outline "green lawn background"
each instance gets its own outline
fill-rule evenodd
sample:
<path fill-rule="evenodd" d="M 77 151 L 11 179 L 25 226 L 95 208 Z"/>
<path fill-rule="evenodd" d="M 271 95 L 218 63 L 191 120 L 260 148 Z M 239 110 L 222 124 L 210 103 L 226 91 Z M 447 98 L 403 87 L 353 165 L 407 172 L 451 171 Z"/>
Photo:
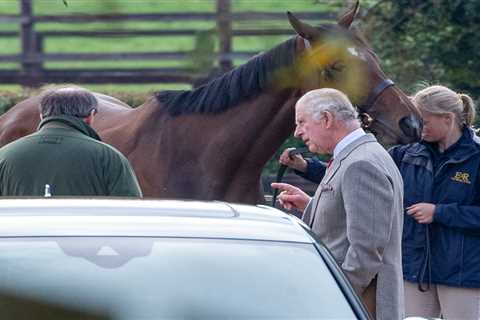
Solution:
<path fill-rule="evenodd" d="M 37 15 L 113 14 L 187 12 L 215 12 L 215 0 L 67 0 L 68 6 L 64 5 L 62 0 L 33 0 L 33 12 Z M 177 37 L 93 38 L 70 37 L 58 38 L 47 38 L 44 44 L 44 52 L 49 53 L 82 53 L 182 51 L 193 50 L 194 38 L 189 36 Z M 37 31 L 94 30 L 126 29 L 131 30 L 182 29 L 208 30 L 215 27 L 214 22 L 207 21 L 147 22 L 132 21 L 131 22 L 93 23 L 77 23 L 73 24 L 57 23 L 40 23 L 35 26 Z M 347 2 L 334 0 L 327 1 L 309 0 L 232 0 L 232 11 L 237 12 L 252 11 L 291 12 L 340 12 L 342 7 Z M 119 68 L 182 67 L 192 62 L 186 61 L 147 61 L 99 61 L 88 62 L 74 61 L 45 63 L 45 68 Z M 288 36 L 265 36 L 261 37 L 234 37 L 233 50 L 259 51 L 266 50 L 285 40 Z M 105 85 L 84 85 L 89 88 L 105 92 L 147 92 L 175 88 L 188 88 L 188 85 L 163 84 L 131 85 L 109 84 Z M 282 21 L 271 21 L 239 22 L 234 24 L 234 28 L 246 29 L 251 28 L 290 28 L 286 18 Z M 0 54 L 16 54 L 20 52 L 20 42 L 18 38 L 5 38 L 0 38 Z M 0 13 L 5 14 L 19 14 L 19 0 L 0 0 Z M 20 29 L 18 25 L 11 23 L 0 23 L 0 31 L 11 31 Z M 2 63 L 0 69 L 18 69 L 20 65 L 12 63 Z M 0 90 L 20 90 L 17 85 L 0 86 Z M 234 61 L 238 65 L 245 61 Z M 315 24 L 322 21 L 309 21 Z"/>

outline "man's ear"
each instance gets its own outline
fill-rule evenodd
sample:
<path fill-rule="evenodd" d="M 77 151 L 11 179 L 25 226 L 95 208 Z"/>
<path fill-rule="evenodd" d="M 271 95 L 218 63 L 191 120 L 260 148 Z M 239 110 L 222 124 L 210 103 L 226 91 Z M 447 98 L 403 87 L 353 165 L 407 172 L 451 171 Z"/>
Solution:
<path fill-rule="evenodd" d="M 83 118 L 83 120 L 86 124 L 91 125 L 93 121 L 93 117 L 92 116 L 88 116 L 88 117 Z"/>
<path fill-rule="evenodd" d="M 326 123 L 326 128 L 331 128 L 333 126 L 335 118 L 333 114 L 329 111 L 325 111 L 325 115 L 324 116 Z"/>
<path fill-rule="evenodd" d="M 94 108 L 92 111 L 91 109 L 89 116 L 88 116 L 84 118 L 84 122 L 88 124 L 89 125 L 91 125 L 93 122 L 94 117 L 96 113 L 96 111 Z"/>

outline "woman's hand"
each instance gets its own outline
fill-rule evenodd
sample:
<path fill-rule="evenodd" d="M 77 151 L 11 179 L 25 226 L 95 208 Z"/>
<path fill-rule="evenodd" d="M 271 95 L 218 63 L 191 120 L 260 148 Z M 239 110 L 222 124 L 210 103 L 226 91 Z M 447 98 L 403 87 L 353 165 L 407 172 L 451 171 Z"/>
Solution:
<path fill-rule="evenodd" d="M 284 150 L 280 156 L 279 161 L 282 165 L 285 165 L 298 171 L 305 173 L 307 169 L 307 163 L 305 159 L 299 154 L 297 154 L 290 156 L 288 153 L 296 148 L 288 148 Z"/>
<path fill-rule="evenodd" d="M 432 223 L 435 210 L 436 206 L 434 204 L 428 203 L 418 203 L 406 208 L 407 210 L 407 214 L 411 216 L 419 223 L 424 224 L 428 224 Z"/>

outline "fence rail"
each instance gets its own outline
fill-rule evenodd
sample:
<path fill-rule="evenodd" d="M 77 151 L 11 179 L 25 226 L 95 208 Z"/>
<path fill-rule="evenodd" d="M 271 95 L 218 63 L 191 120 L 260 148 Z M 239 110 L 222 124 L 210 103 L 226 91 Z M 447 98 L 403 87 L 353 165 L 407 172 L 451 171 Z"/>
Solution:
<path fill-rule="evenodd" d="M 270 20 L 286 20 L 285 14 L 269 12 L 231 12 L 231 0 L 216 0 L 216 12 L 135 14 L 47 15 L 34 15 L 32 11 L 32 0 L 20 0 L 21 15 L 0 15 L 0 23 L 15 23 L 20 26 L 19 31 L 0 31 L 0 38 L 19 38 L 21 43 L 21 53 L 0 55 L 0 62 L 18 63 L 21 67 L 16 69 L 0 70 L 0 83 L 15 83 L 28 86 L 37 86 L 44 83 L 61 82 L 90 83 L 193 83 L 207 76 L 205 72 L 195 71 L 188 67 L 166 68 L 151 68 L 111 69 L 106 68 L 90 69 L 54 69 L 45 67 L 45 63 L 70 61 L 80 62 L 103 61 L 142 61 L 146 60 L 165 61 L 186 61 L 192 57 L 194 51 L 142 52 L 103 52 L 75 53 L 45 52 L 45 43 L 50 39 L 69 38 L 80 38 L 97 39 L 106 38 L 165 37 L 171 36 L 194 37 L 201 31 L 213 32 L 218 41 L 218 50 L 211 55 L 216 62 L 221 71 L 225 72 L 232 68 L 234 59 L 246 59 L 258 53 L 257 51 L 233 51 L 232 46 L 233 38 L 245 36 L 266 36 L 293 35 L 293 30 L 282 28 L 234 28 L 235 22 Z M 131 28 L 127 29 L 81 30 L 42 31 L 38 26 L 48 22 L 77 25 L 100 22 L 127 22 L 129 21 L 152 21 L 159 22 L 186 21 L 210 21 L 215 26 L 213 30 L 181 29 L 158 29 L 138 30 Z M 301 12 L 295 15 L 303 19 L 315 19 L 315 21 L 330 21 L 334 18 L 331 13 L 321 12 Z"/>
<path fill-rule="evenodd" d="M 184 21 L 199 20 L 210 20 L 215 21 L 221 18 L 232 21 L 267 20 L 285 20 L 285 13 L 273 12 L 248 11 L 244 12 L 220 12 L 179 13 L 168 13 L 136 14 L 102 14 L 66 15 L 46 15 L 30 16 L 26 17 L 21 15 L 8 15 L 0 14 L 0 23 L 9 22 L 19 23 L 27 20 L 33 22 L 51 22 L 74 23 L 107 22 L 130 21 L 157 21 L 168 22 L 184 20 Z M 325 20 L 330 21 L 336 17 L 330 12 L 300 12 L 295 14 L 298 18 L 314 20 Z M 226 1 L 217 1 L 217 3 L 226 2 Z"/>

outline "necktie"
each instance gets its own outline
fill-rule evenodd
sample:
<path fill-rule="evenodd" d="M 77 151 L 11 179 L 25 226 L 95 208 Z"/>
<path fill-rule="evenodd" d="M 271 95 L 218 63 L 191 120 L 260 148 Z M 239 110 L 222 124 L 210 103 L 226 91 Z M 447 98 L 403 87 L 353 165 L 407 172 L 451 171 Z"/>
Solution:
<path fill-rule="evenodd" d="M 333 158 L 327 161 L 327 169 L 329 169 L 333 161 Z"/>

